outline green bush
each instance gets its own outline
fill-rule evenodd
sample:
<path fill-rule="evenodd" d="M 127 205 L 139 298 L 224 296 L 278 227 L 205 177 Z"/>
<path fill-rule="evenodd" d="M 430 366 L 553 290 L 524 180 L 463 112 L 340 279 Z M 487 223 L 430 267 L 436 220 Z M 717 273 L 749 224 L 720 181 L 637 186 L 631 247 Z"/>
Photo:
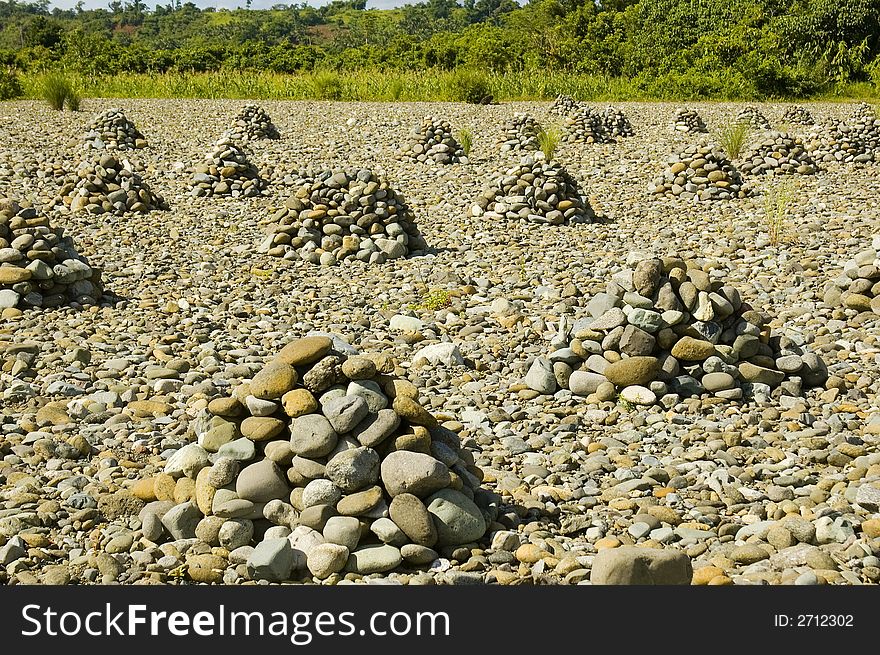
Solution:
<path fill-rule="evenodd" d="M 341 100 L 343 97 L 343 92 L 344 88 L 341 76 L 337 72 L 324 70 L 316 72 L 312 77 L 311 82 L 312 90 L 316 99 L 325 100 Z"/>
<path fill-rule="evenodd" d="M 54 72 L 46 74 L 42 79 L 40 86 L 41 95 L 51 108 L 57 110 L 63 110 L 68 101 L 68 97 L 74 93 L 73 86 L 67 77 L 61 73 Z"/>
<path fill-rule="evenodd" d="M 491 86 L 488 77 L 481 72 L 471 69 L 457 69 L 452 74 L 449 80 L 449 95 L 451 100 L 476 104 L 484 104 L 492 100 Z"/>
<path fill-rule="evenodd" d="M 7 100 L 17 98 L 23 96 L 23 89 L 17 74 L 12 70 L 5 70 L 0 69 L 0 100 Z"/>

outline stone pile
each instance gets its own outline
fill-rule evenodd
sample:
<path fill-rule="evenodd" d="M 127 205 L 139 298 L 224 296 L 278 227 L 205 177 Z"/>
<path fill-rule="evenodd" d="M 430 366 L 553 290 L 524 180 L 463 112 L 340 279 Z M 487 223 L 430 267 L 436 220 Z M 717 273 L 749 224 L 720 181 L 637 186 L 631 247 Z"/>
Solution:
<path fill-rule="evenodd" d="M 561 94 L 556 97 L 549 110 L 550 115 L 551 114 L 562 116 L 567 116 L 578 112 L 583 106 L 580 102 L 567 95 Z"/>
<path fill-rule="evenodd" d="M 808 151 L 817 162 L 866 163 L 874 160 L 876 152 L 880 151 L 880 119 L 876 120 L 867 119 L 846 123 L 837 119 L 832 118 L 819 125 L 806 137 L 805 142 Z"/>
<path fill-rule="evenodd" d="M 825 288 L 824 299 L 825 304 L 832 307 L 842 306 L 858 312 L 872 312 L 880 315 L 880 236 L 874 236 L 871 248 L 857 253 L 854 258 L 845 262 L 841 275 L 829 281 Z"/>
<path fill-rule="evenodd" d="M 664 176 L 654 180 L 651 187 L 651 192 L 669 197 L 679 197 L 686 200 L 725 200 L 748 195 L 749 189 L 743 183 L 741 174 L 733 165 L 719 146 L 712 144 L 702 144 L 687 147 L 681 154 L 674 155 L 667 160 L 669 167 Z"/>
<path fill-rule="evenodd" d="M 467 163 L 468 159 L 453 133 L 451 124 L 447 121 L 428 116 L 424 118 L 423 122 L 411 132 L 409 140 L 399 151 L 399 156 L 414 159 L 421 162 L 432 161 L 439 164 Z"/>
<path fill-rule="evenodd" d="M 816 164 L 808 153 L 801 138 L 792 136 L 788 133 L 772 131 L 765 133 L 761 139 L 743 159 L 739 165 L 740 171 L 744 174 L 760 175 L 769 173 L 774 175 L 791 174 L 814 174 L 816 170 Z"/>
<path fill-rule="evenodd" d="M 99 270 L 90 267 L 87 261 L 76 252 L 72 240 L 64 235 L 63 230 L 52 226 L 47 216 L 40 214 L 34 207 L 24 207 L 15 201 L 3 198 L 0 202 L 0 309 L 54 307 L 73 302 L 83 305 L 94 305 L 100 300 L 102 293 Z"/>
<path fill-rule="evenodd" d="M 111 108 L 95 116 L 88 125 L 84 140 L 85 145 L 94 149 L 107 149 L 128 150 L 146 148 L 147 142 L 142 134 L 126 116 L 123 110 L 119 108 Z"/>
<path fill-rule="evenodd" d="M 289 259 L 298 257 L 315 264 L 332 265 L 347 259 L 354 259 L 367 263 L 380 264 L 426 248 L 412 214 L 403 197 L 372 170 L 326 171 L 300 178 L 296 192 L 271 216 L 266 237 L 258 251 Z"/>
<path fill-rule="evenodd" d="M 753 106 L 748 106 L 743 109 L 736 115 L 735 122 L 738 123 L 744 123 L 756 129 L 763 130 L 767 130 L 771 129 L 771 125 L 762 112 L 757 108 Z"/>
<path fill-rule="evenodd" d="M 852 122 L 860 122 L 873 121 L 877 116 L 877 112 L 873 106 L 866 102 L 859 102 L 856 106 L 852 114 Z"/>
<path fill-rule="evenodd" d="M 104 154 L 96 162 L 82 162 L 75 173 L 66 179 L 53 202 L 53 206 L 67 206 L 71 212 L 85 212 L 96 215 L 107 213 L 122 215 L 129 212 L 144 213 L 155 210 L 164 210 L 169 208 L 163 198 L 151 190 L 140 174 L 133 170 L 131 164 L 126 160 L 121 160 L 111 154 Z"/>
<path fill-rule="evenodd" d="M 557 225 L 591 221 L 594 215 L 589 203 L 579 192 L 577 183 L 565 169 L 556 161 L 545 162 L 542 153 L 532 156 L 524 156 L 518 165 L 511 168 L 497 178 L 493 185 L 483 192 L 471 208 L 471 216 L 497 220 L 503 219 L 522 220 L 535 223 Z"/>
<path fill-rule="evenodd" d="M 244 142 L 252 140 L 273 139 L 281 138 L 279 132 L 266 111 L 258 105 L 249 102 L 238 114 L 225 135 L 235 142 Z"/>
<path fill-rule="evenodd" d="M 534 117 L 526 113 L 516 113 L 513 118 L 505 123 L 497 143 L 501 153 L 527 151 L 535 151 L 539 149 L 538 134 L 541 128 Z"/>
<path fill-rule="evenodd" d="M 675 111 L 673 122 L 673 129 L 678 132 L 689 133 L 704 133 L 708 131 L 705 123 L 696 110 L 684 108 L 680 108 Z"/>
<path fill-rule="evenodd" d="M 357 355 L 333 350 L 334 341 L 328 336 L 308 336 L 288 344 L 249 381 L 235 388 L 230 396 L 213 398 L 196 425 L 197 442 L 184 446 L 168 457 L 162 474 L 136 482 L 131 493 L 147 503 L 140 512 L 142 536 L 154 543 L 186 541 L 198 545 L 189 547 L 188 573 L 194 580 L 219 582 L 227 566 L 242 565 L 248 579 L 275 582 L 312 579 L 338 581 L 346 574 L 362 576 L 402 569 L 423 569 L 457 547 L 479 544 L 497 517 L 498 497 L 480 488 L 482 476 L 471 452 L 462 448 L 459 436 L 423 407 L 414 384 L 392 376 L 396 362 L 383 354 Z M 211 547 L 223 550 L 221 555 L 211 554 Z"/>
<path fill-rule="evenodd" d="M 190 182 L 192 190 L 190 194 L 196 197 L 219 195 L 230 195 L 234 197 L 253 197 L 260 194 L 265 185 L 255 165 L 251 163 L 246 152 L 232 139 L 227 136 L 220 139 L 206 156 L 203 162 L 197 165 L 191 170 L 192 176 Z"/>
<path fill-rule="evenodd" d="M 585 106 L 566 116 L 563 122 L 563 130 L 562 141 L 577 143 L 604 143 L 610 140 L 604 121 L 604 115 L 591 107 Z"/>
<path fill-rule="evenodd" d="M 781 122 L 796 125 L 814 125 L 816 122 L 813 116 L 807 109 L 802 106 L 795 105 L 787 108 L 782 115 Z"/>
<path fill-rule="evenodd" d="M 596 294 L 585 307 L 588 315 L 569 325 L 561 324 L 549 356 L 535 358 L 524 380 L 527 387 L 546 395 L 563 388 L 592 402 L 620 399 L 636 405 L 660 404 L 670 409 L 684 398 L 706 394 L 727 400 L 751 399 L 761 403 L 779 395 L 801 396 L 805 388 L 824 384 L 829 374 L 822 359 L 805 349 L 801 336 L 773 334 L 769 326 L 771 316 L 744 303 L 737 289 L 725 283 L 725 271 L 676 258 L 646 259 L 610 277 L 605 292 Z"/>
<path fill-rule="evenodd" d="M 625 113 L 621 110 L 612 106 L 608 106 L 602 112 L 602 121 L 604 136 L 606 140 L 613 140 L 619 137 L 630 137 L 635 133 L 629 120 Z"/>

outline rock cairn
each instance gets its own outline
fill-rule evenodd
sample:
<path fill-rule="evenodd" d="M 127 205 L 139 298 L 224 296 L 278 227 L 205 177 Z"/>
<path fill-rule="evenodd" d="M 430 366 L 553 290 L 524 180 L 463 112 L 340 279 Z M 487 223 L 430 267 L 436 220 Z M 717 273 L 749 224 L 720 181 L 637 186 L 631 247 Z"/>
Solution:
<path fill-rule="evenodd" d="M 423 122 L 411 132 L 409 140 L 399 151 L 399 156 L 416 160 L 421 162 L 432 161 L 439 164 L 467 163 L 467 159 L 461 146 L 454 137 L 451 124 L 447 121 L 428 116 L 424 118 Z"/>
<path fill-rule="evenodd" d="M 491 187 L 482 193 L 471 208 L 471 216 L 492 219 L 524 220 L 535 223 L 557 225 L 591 221 L 594 215 L 587 200 L 579 192 L 577 183 L 557 161 L 546 162 L 540 153 L 535 156 L 525 156 L 518 165 L 514 166 L 498 177 Z"/>
<path fill-rule="evenodd" d="M 765 403 L 772 395 L 800 396 L 805 388 L 824 384 L 828 374 L 824 362 L 815 354 L 807 351 L 799 337 L 773 334 L 768 326 L 771 316 L 744 303 L 738 290 L 724 282 L 724 272 L 674 258 L 641 260 L 635 267 L 612 275 L 603 293 L 596 294 L 585 308 L 589 316 L 578 320 L 570 327 L 562 325 L 549 356 L 534 359 L 524 381 L 529 388 L 549 395 L 562 388 L 592 401 L 621 399 L 639 406 L 658 403 L 671 408 L 683 398 L 708 394 L 727 400 L 752 399 Z"/>
<path fill-rule="evenodd" d="M 603 135 L 606 140 L 613 140 L 619 137 L 629 137 L 634 135 L 634 130 L 626 114 L 621 110 L 612 106 L 608 106 L 601 113 L 602 117 Z"/>
<path fill-rule="evenodd" d="M 604 143 L 608 141 L 609 137 L 606 131 L 603 114 L 591 107 L 582 106 L 573 113 L 566 115 L 563 124 L 562 140 L 567 142 L 586 143 Z"/>
<path fill-rule="evenodd" d="M 583 106 L 580 102 L 567 95 L 561 94 L 556 97 L 549 110 L 549 113 L 561 116 L 567 116 L 578 112 Z"/>
<path fill-rule="evenodd" d="M 880 315 L 880 236 L 873 236 L 872 248 L 859 252 L 852 260 L 845 261 L 841 275 L 831 280 L 825 288 L 824 302 L 831 307 L 843 306 L 849 309 L 859 312 L 872 312 Z"/>
<path fill-rule="evenodd" d="M 71 212 L 85 212 L 96 215 L 107 213 L 122 215 L 129 212 L 138 213 L 168 209 L 167 204 L 161 196 L 152 191 L 141 175 L 133 170 L 129 162 L 105 153 L 95 163 L 82 162 L 73 176 L 68 177 L 60 189 L 52 205 L 68 207 Z"/>
<path fill-rule="evenodd" d="M 239 113 L 225 134 L 234 142 L 244 142 L 252 140 L 273 139 L 281 138 L 279 132 L 266 111 L 258 105 L 249 102 Z"/>
<path fill-rule="evenodd" d="M 684 108 L 680 108 L 676 110 L 673 119 L 673 130 L 685 133 L 704 133 L 708 131 L 705 123 L 696 110 Z"/>
<path fill-rule="evenodd" d="M 121 108 L 112 108 L 96 115 L 89 124 L 84 139 L 85 146 L 95 149 L 112 149 L 123 150 L 139 149 L 147 147 L 147 142 L 143 135 L 127 117 Z"/>
<path fill-rule="evenodd" d="M 743 183 L 741 175 L 718 145 L 710 144 L 701 144 L 688 147 L 685 151 L 668 159 L 669 168 L 663 177 L 655 179 L 651 188 L 652 192 L 670 197 L 679 197 L 686 200 L 725 200 L 748 195 L 748 189 Z"/>
<path fill-rule="evenodd" d="M 779 175 L 786 174 L 812 174 L 816 172 L 816 165 L 812 157 L 808 154 L 801 138 L 792 136 L 785 132 L 767 132 L 762 138 L 743 159 L 739 165 L 741 173 L 754 175 L 767 174 Z"/>
<path fill-rule="evenodd" d="M 339 578 L 347 573 L 366 575 L 425 567 L 456 547 L 480 542 L 496 517 L 499 498 L 481 489 L 482 473 L 456 433 L 445 427 L 420 403 L 417 388 L 409 382 L 392 376 L 395 361 L 384 355 L 353 355 L 334 351 L 331 337 L 309 336 L 288 344 L 249 381 L 237 387 L 229 397 L 214 398 L 196 424 L 197 441 L 181 448 L 168 458 L 163 474 L 138 482 L 132 492 L 148 503 L 140 512 L 143 536 L 154 543 L 191 539 L 229 552 L 207 563 L 193 557 L 188 563 L 191 577 L 218 582 L 229 563 L 244 563 L 249 579 L 271 581 Z M 215 580 L 204 579 L 205 567 L 215 570 Z M 190 552 L 210 552 L 203 546 Z"/>
<path fill-rule="evenodd" d="M 781 119 L 782 122 L 794 125 L 814 125 L 816 122 L 813 116 L 807 109 L 802 106 L 795 105 L 787 108 L 784 112 Z"/>
<path fill-rule="evenodd" d="M 748 106 L 743 109 L 736 115 L 735 120 L 736 123 L 745 123 L 756 129 L 765 130 L 771 129 L 771 125 L 762 112 L 757 108 L 753 106 Z"/>
<path fill-rule="evenodd" d="M 203 162 L 192 168 L 191 187 L 191 194 L 195 197 L 222 195 L 253 197 L 260 194 L 265 185 L 255 165 L 251 163 L 244 149 L 238 145 L 229 136 L 220 139 L 206 156 Z"/>
<path fill-rule="evenodd" d="M 402 257 L 413 251 L 424 250 L 426 246 L 405 199 L 372 170 L 325 171 L 299 179 L 295 193 L 271 217 L 265 239 L 259 248 L 260 252 L 289 259 L 297 257 L 316 264 L 333 265 L 349 258 L 375 264 Z"/>
<path fill-rule="evenodd" d="M 875 108 L 867 102 L 859 102 L 856 106 L 852 114 L 852 122 L 858 123 L 859 122 L 864 122 L 873 121 L 877 116 Z"/>
<path fill-rule="evenodd" d="M 497 145 L 502 153 L 510 152 L 535 151 L 539 149 L 538 134 L 541 128 L 534 117 L 526 113 L 516 113 L 512 119 L 506 122 L 502 129 Z"/>
<path fill-rule="evenodd" d="M 73 302 L 83 305 L 95 305 L 102 296 L 99 270 L 90 267 L 87 261 L 76 252 L 72 240 L 64 235 L 63 230 L 52 226 L 47 216 L 40 214 L 34 207 L 24 207 L 9 198 L 0 201 L 0 310 L 31 307 L 53 307 Z"/>
<path fill-rule="evenodd" d="M 805 142 L 808 151 L 815 160 L 821 162 L 862 163 L 873 161 L 880 150 L 880 119 L 861 119 L 848 123 L 832 118 L 817 127 L 806 137 Z"/>

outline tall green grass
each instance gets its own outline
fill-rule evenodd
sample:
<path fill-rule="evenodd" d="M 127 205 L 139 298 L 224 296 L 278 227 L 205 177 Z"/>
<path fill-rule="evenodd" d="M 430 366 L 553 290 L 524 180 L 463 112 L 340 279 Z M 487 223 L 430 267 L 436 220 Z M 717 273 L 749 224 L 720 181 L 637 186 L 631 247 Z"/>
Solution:
<path fill-rule="evenodd" d="M 731 159 L 737 159 L 743 152 L 748 143 L 748 139 L 753 129 L 745 122 L 733 122 L 724 125 L 717 135 L 717 139 L 724 150 Z"/>
<path fill-rule="evenodd" d="M 557 126 L 551 126 L 547 128 L 543 128 L 538 132 L 537 137 L 539 148 L 543 154 L 546 162 L 551 161 L 562 139 L 562 132 Z"/>
<path fill-rule="evenodd" d="M 42 75 L 36 85 L 40 95 L 52 109 L 61 111 L 66 107 L 72 111 L 80 111 L 81 95 L 77 89 L 77 83 L 61 72 L 50 72 Z"/>

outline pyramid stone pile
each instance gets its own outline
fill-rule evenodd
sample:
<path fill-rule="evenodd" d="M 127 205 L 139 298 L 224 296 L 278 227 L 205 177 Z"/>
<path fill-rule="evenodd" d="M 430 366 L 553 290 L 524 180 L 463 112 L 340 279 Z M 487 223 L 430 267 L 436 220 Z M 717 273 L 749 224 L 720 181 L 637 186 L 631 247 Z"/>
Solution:
<path fill-rule="evenodd" d="M 533 361 L 524 380 L 528 387 L 543 394 L 551 394 L 562 388 L 593 401 L 621 399 L 639 406 L 659 403 L 670 408 L 683 398 L 707 394 L 727 400 L 752 399 L 764 402 L 773 394 L 800 396 L 804 388 L 825 384 L 828 375 L 824 361 L 798 343 L 800 338 L 774 335 L 768 326 L 771 317 L 742 301 L 739 290 L 725 283 L 725 272 L 675 258 L 643 260 L 611 277 L 604 293 L 595 294 L 586 307 L 588 315 L 569 326 L 563 324 L 553 343 L 554 351 Z"/>
<path fill-rule="evenodd" d="M 260 194 L 265 185 L 255 165 L 251 163 L 246 152 L 231 137 L 225 136 L 215 143 L 211 151 L 206 156 L 203 162 L 193 168 L 190 182 L 192 190 L 191 195 L 198 197 L 218 195 L 230 195 L 234 197 L 253 197 Z"/>
<path fill-rule="evenodd" d="M 52 226 L 47 218 L 32 207 L 24 207 L 11 199 L 1 199 L 0 204 L 0 310 L 31 307 L 53 307 L 73 302 L 83 305 L 95 305 L 103 295 L 99 270 L 91 267 L 75 250 L 72 240 L 64 235 L 63 230 Z"/>
<path fill-rule="evenodd" d="M 619 137 L 629 137 L 635 134 L 634 130 L 626 114 L 621 110 L 612 106 L 608 106 L 602 113 L 602 121 L 604 136 L 605 140 L 613 140 Z"/>
<path fill-rule="evenodd" d="M 667 160 L 669 167 L 664 176 L 654 180 L 651 187 L 652 193 L 689 200 L 725 200 L 748 195 L 749 189 L 743 183 L 742 176 L 718 146 L 713 144 L 701 144 L 687 147 L 681 154 L 674 155 Z"/>
<path fill-rule="evenodd" d="M 258 250 L 267 254 L 291 259 L 298 257 L 315 264 L 331 266 L 348 258 L 372 264 L 381 264 L 388 260 L 404 257 L 411 252 L 426 249 L 426 244 L 403 197 L 373 171 L 363 169 L 326 171 L 299 179 L 296 192 L 270 218 L 266 237 Z"/>
<path fill-rule="evenodd" d="M 107 213 L 122 215 L 129 212 L 144 213 L 155 210 L 163 210 L 168 208 L 163 198 L 151 190 L 149 186 L 138 173 L 134 171 L 128 161 L 122 161 L 110 154 L 105 154 L 93 163 L 83 162 L 78 168 L 75 174 L 67 179 L 60 189 L 57 196 L 53 202 L 54 206 L 67 206 L 71 212 L 85 212 L 96 215 Z"/>
<path fill-rule="evenodd" d="M 428 116 L 424 118 L 423 122 L 411 132 L 409 140 L 399 151 L 399 156 L 414 159 L 421 162 L 432 161 L 439 164 L 465 163 L 469 162 L 461 146 L 453 135 L 451 124 L 447 121 Z"/>
<path fill-rule="evenodd" d="M 785 132 L 767 132 L 762 138 L 743 159 L 739 166 L 742 173 L 755 175 L 766 174 L 780 175 L 785 174 L 812 174 L 816 172 L 816 164 L 808 153 L 801 138 L 792 136 Z"/>
<path fill-rule="evenodd" d="M 244 142 L 252 140 L 273 139 L 281 138 L 279 132 L 266 111 L 258 105 L 249 102 L 239 113 L 225 134 L 232 140 L 238 142 Z"/>
<path fill-rule="evenodd" d="M 880 315 L 880 236 L 874 236 L 871 248 L 860 252 L 852 259 L 845 262 L 841 275 L 831 280 L 825 289 L 824 302 L 831 307 L 842 306 L 858 312 L 872 312 Z"/>
<path fill-rule="evenodd" d="M 809 111 L 802 106 L 795 105 L 787 108 L 783 114 L 781 119 L 783 123 L 787 123 L 795 125 L 812 125 L 816 123 L 815 119 Z"/>
<path fill-rule="evenodd" d="M 456 433 L 445 427 L 420 403 L 417 388 L 409 382 L 392 376 L 394 361 L 383 354 L 351 355 L 333 350 L 334 341 L 326 336 L 309 336 L 288 344 L 249 381 L 235 388 L 231 396 L 214 398 L 196 424 L 197 440 L 168 457 L 163 474 L 139 481 L 131 492 L 148 503 L 140 513 L 143 536 L 155 543 L 190 539 L 227 550 L 229 563 L 245 563 L 249 579 L 271 581 L 338 578 L 347 573 L 366 575 L 426 567 L 452 548 L 479 543 L 496 517 L 499 498 L 481 489 L 482 473 Z M 211 561 L 216 581 L 221 580 L 228 558 Z M 197 567 L 194 559 L 189 564 L 191 575 Z M 161 493 L 163 485 L 175 493 Z"/>
<path fill-rule="evenodd" d="M 831 118 L 815 128 L 806 138 L 805 143 L 808 151 L 817 162 L 865 163 L 875 160 L 875 153 L 880 152 L 880 120 L 865 119 L 847 123 L 837 119 Z"/>
<path fill-rule="evenodd" d="M 88 125 L 84 140 L 85 145 L 94 149 L 111 149 L 124 150 L 139 149 L 147 147 L 147 142 L 143 135 L 127 117 L 121 108 L 111 108 L 95 116 Z"/>
<path fill-rule="evenodd" d="M 680 108 L 675 111 L 673 122 L 673 129 L 678 132 L 689 133 L 704 133 L 708 131 L 705 123 L 696 110 L 684 108 Z"/>
<path fill-rule="evenodd" d="M 583 106 L 566 116 L 563 123 L 563 134 L 562 139 L 567 142 L 576 143 L 604 143 L 610 140 L 610 135 L 607 133 L 603 114 L 591 107 Z"/>
<path fill-rule="evenodd" d="M 575 113 L 584 106 L 578 101 L 567 95 L 559 94 L 555 99 L 550 108 L 548 113 L 561 116 L 567 116 Z"/>
<path fill-rule="evenodd" d="M 738 123 L 744 123 L 756 129 L 765 130 L 771 129 L 771 125 L 762 112 L 754 106 L 748 106 L 743 109 L 736 115 L 735 122 Z"/>
<path fill-rule="evenodd" d="M 505 123 L 497 143 L 501 153 L 511 152 L 534 151 L 539 150 L 538 134 L 540 130 L 540 126 L 534 117 L 526 113 L 516 113 L 513 118 Z"/>
<path fill-rule="evenodd" d="M 589 203 L 579 192 L 577 183 L 559 163 L 552 160 L 547 162 L 539 152 L 534 156 L 529 155 L 522 158 L 519 164 L 509 169 L 498 177 L 491 187 L 483 192 L 471 208 L 471 216 L 498 220 L 502 219 L 519 220 L 542 224 L 559 225 L 591 221 L 594 215 Z"/>
<path fill-rule="evenodd" d="M 856 106 L 852 114 L 852 118 L 853 122 L 872 120 L 877 117 L 875 108 L 870 104 L 866 102 L 859 102 Z"/>

